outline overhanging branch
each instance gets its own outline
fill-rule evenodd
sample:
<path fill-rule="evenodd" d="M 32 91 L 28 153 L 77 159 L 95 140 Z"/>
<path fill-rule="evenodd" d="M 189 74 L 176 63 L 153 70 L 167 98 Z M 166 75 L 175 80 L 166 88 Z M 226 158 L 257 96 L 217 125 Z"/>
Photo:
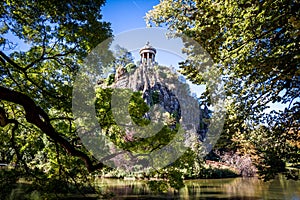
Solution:
<path fill-rule="evenodd" d="M 62 146 L 70 155 L 78 157 L 83 160 L 89 172 L 91 172 L 104 167 L 103 163 L 95 163 L 94 159 L 90 158 L 87 154 L 77 149 L 57 132 L 51 124 L 48 114 L 41 108 L 35 104 L 35 103 L 31 98 L 24 94 L 20 92 L 14 91 L 4 87 L 0 86 L 0 100 L 4 100 L 10 102 L 23 106 L 25 113 L 25 117 L 28 122 L 35 125 L 53 140 Z"/>

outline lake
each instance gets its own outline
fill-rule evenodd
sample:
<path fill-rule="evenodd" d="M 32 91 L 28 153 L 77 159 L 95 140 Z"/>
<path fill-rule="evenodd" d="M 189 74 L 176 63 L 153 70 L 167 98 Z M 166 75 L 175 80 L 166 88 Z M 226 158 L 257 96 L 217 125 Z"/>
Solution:
<path fill-rule="evenodd" d="M 186 200 L 193 199 L 206 199 L 235 200 L 239 199 L 246 200 L 265 199 L 296 200 L 300 200 L 300 181 L 286 180 L 283 176 L 269 182 L 264 182 L 256 178 L 240 178 L 218 179 L 212 179 L 190 180 L 185 181 L 185 187 L 178 192 L 170 190 L 166 193 L 162 193 L 158 194 L 151 191 L 145 181 L 126 180 L 114 179 L 100 179 L 99 183 L 103 192 L 111 193 L 115 195 L 110 199 L 182 199 Z"/>

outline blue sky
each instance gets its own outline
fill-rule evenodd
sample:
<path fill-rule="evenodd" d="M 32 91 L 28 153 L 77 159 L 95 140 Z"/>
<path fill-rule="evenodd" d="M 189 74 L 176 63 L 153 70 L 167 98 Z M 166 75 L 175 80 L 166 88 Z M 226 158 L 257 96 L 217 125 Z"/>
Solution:
<path fill-rule="evenodd" d="M 102 12 L 104 21 L 106 21 L 111 22 L 111 26 L 113 30 L 113 35 L 126 31 L 133 29 L 139 28 L 143 28 L 147 27 L 145 22 L 144 17 L 147 11 L 151 10 L 155 5 L 159 4 L 159 0 L 132 0 L 134 1 L 128 0 L 107 0 L 106 5 L 102 8 Z"/>
<path fill-rule="evenodd" d="M 126 34 L 125 32 L 132 31 L 142 28 L 146 28 L 146 23 L 144 18 L 147 12 L 152 9 L 155 5 L 159 4 L 159 0 L 135 0 L 131 1 L 127 0 L 108 0 L 103 8 L 102 7 L 103 20 L 111 23 L 111 27 L 113 31 L 113 35 L 118 36 Z M 164 50 L 160 49 L 157 49 L 156 61 L 162 65 L 168 66 L 172 66 L 178 69 L 178 62 L 184 61 L 184 56 L 177 54 L 166 47 Z M 199 97 L 205 86 L 199 86 L 192 84 L 189 81 L 192 92 L 196 93 Z M 145 43 L 149 40 L 153 45 L 154 47 L 158 47 L 155 44 L 155 38 L 147 37 L 144 42 Z M 135 59 L 135 61 L 139 60 L 139 56 L 138 51 L 132 51 L 133 56 Z M 177 47 L 177 50 L 181 50 L 182 45 L 181 47 Z M 162 43 L 166 44 L 165 40 Z"/>
<path fill-rule="evenodd" d="M 111 23 L 111 27 L 114 35 L 117 35 L 127 31 L 140 28 L 146 28 L 146 23 L 144 18 L 146 13 L 150 10 L 156 5 L 159 4 L 159 0 L 107 0 L 107 1 L 103 8 L 102 7 L 103 20 Z M 176 67 L 177 63 L 182 59 L 180 57 L 172 55 L 173 54 L 169 52 L 157 51 L 157 60 L 160 64 L 168 66 L 172 65 L 172 66 Z M 276 110 L 280 110 L 284 109 L 285 105 L 280 104 L 276 103 L 277 104 L 268 104 L 272 107 L 268 109 L 264 112 L 269 112 L 274 109 Z M 196 87 L 194 85 L 190 88 L 199 95 L 204 88 Z M 138 60 L 138 55 L 136 52 L 132 52 L 136 60 Z"/>
<path fill-rule="evenodd" d="M 123 33 L 129 31 L 140 28 L 146 28 L 146 23 L 144 18 L 146 13 L 153 8 L 153 6 L 159 4 L 159 0 L 107 0 L 106 4 L 102 8 L 103 20 L 111 23 L 111 27 L 113 31 L 113 35 L 118 35 Z M 156 59 L 160 64 L 168 66 L 172 65 L 176 68 L 177 63 L 182 60 L 182 57 L 178 57 L 178 56 L 166 51 L 160 51 L 158 50 Z M 15 42 L 19 44 L 14 50 L 26 51 L 28 49 L 29 45 L 18 39 L 14 37 Z M 282 109 L 286 106 L 277 104 L 271 104 L 272 109 L 274 108 L 277 110 Z M 132 52 L 135 60 L 139 60 L 139 56 L 137 52 Z M 270 112 L 271 109 L 267 109 L 267 112 Z M 145 43 L 146 43 L 148 39 L 145 39 Z M 197 87 L 193 89 L 198 90 Z"/>
<path fill-rule="evenodd" d="M 133 31 L 137 29 L 146 28 L 146 23 L 144 18 L 147 12 L 160 2 L 159 0 L 107 0 L 107 1 L 103 8 L 102 7 L 103 20 L 111 23 L 111 27 L 113 31 L 113 34 L 116 38 L 120 35 L 124 34 L 129 31 Z M 156 60 L 159 64 L 167 66 L 172 66 L 176 68 L 178 67 L 178 62 L 185 60 L 180 54 L 179 56 L 165 48 L 164 50 L 160 49 L 157 49 Z M 135 61 L 139 60 L 139 56 L 138 51 L 132 51 L 133 56 L 135 59 Z M 144 43 L 144 44 L 148 41 L 155 47 L 156 47 L 151 40 L 151 37 L 146 37 Z M 156 40 L 153 37 L 152 40 Z"/>
<path fill-rule="evenodd" d="M 111 27 L 114 35 L 118 34 L 122 32 L 138 28 L 145 28 L 146 24 L 144 18 L 146 12 L 152 9 L 155 5 L 159 4 L 159 0 L 133 0 L 135 1 L 127 0 L 107 0 L 105 4 L 102 8 L 103 20 L 111 23 Z M 14 50 L 21 51 L 27 50 L 30 46 L 12 35 L 8 36 L 13 37 L 14 41 L 18 44 Z"/>

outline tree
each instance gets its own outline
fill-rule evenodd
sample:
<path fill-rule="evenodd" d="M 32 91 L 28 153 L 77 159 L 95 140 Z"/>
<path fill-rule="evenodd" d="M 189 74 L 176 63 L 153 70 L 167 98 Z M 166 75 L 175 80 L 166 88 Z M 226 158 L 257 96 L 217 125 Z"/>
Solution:
<path fill-rule="evenodd" d="M 13 163 L 24 176 L 23 169 L 34 177 L 39 175 L 33 169 L 43 172 L 47 169 L 46 176 L 51 177 L 56 176 L 61 177 L 65 176 L 69 180 L 75 177 L 78 171 L 86 169 L 90 172 L 103 167 L 102 163 L 97 162 L 80 143 L 75 133 L 74 121 L 71 111 L 72 82 L 85 56 L 99 43 L 111 36 L 110 24 L 102 21 L 101 8 L 105 1 L 82 0 L 66 2 L 54 1 L 38 1 L 32 0 L 24 1 L 18 0 L 10 1 L 6 0 L 0 3 L 0 19 L 1 27 L 0 46 L 2 50 L 0 54 L 0 83 L 0 136 L 3 143 L 0 148 L 1 153 L 0 162 Z M 14 49 L 16 45 L 13 40 L 17 39 L 29 46 L 27 51 L 18 51 Z M 67 155 L 75 156 L 73 158 Z"/>
<path fill-rule="evenodd" d="M 118 67 L 119 66 L 125 67 L 127 64 L 132 63 L 133 63 L 133 57 L 131 53 L 132 52 L 130 52 L 125 48 L 118 45 L 115 48 L 115 60 L 116 58 L 115 63 Z"/>
<path fill-rule="evenodd" d="M 179 1 L 164 0 L 147 13 L 147 20 L 149 25 L 166 25 L 171 32 L 178 34 L 184 34 L 192 38 L 202 45 L 220 67 L 225 84 L 225 89 L 231 100 L 227 109 L 228 116 L 226 121 L 223 138 L 227 147 L 234 138 L 241 135 L 246 136 L 257 129 L 258 124 L 267 124 L 268 131 L 264 136 L 275 142 L 277 147 L 272 151 L 265 151 L 264 158 L 273 158 L 280 154 L 279 161 L 285 164 L 279 166 L 274 162 L 269 162 L 267 167 L 274 169 L 269 172 L 273 175 L 286 170 L 286 163 L 299 163 L 299 147 L 293 146 L 299 139 L 299 101 L 300 91 L 299 46 L 300 38 L 299 31 L 300 25 L 299 12 L 300 2 L 296 0 L 290 1 L 222 1 L 193 1 L 189 0 Z M 199 85 L 202 81 L 201 76 L 194 66 L 189 64 L 197 59 L 197 56 L 190 54 L 186 62 L 181 64 L 181 72 Z M 270 103 L 280 103 L 285 104 L 287 108 L 281 112 L 274 111 L 269 114 L 264 112 Z M 285 140 L 291 140 L 289 144 L 279 142 L 283 136 Z M 256 131 L 256 139 L 262 136 L 262 131 Z M 254 150 L 259 150 L 257 145 Z M 243 148 L 237 144 L 237 148 Z M 262 172 L 267 170 L 260 168 Z"/>

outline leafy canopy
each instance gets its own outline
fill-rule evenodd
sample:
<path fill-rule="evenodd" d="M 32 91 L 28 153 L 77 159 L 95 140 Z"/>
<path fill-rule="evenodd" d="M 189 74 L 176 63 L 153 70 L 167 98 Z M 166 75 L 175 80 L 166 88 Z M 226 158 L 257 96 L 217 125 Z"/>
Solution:
<path fill-rule="evenodd" d="M 273 177 L 266 176 L 264 171 L 273 167 L 272 174 L 286 170 L 286 166 L 278 165 L 276 163 L 299 163 L 299 148 L 296 144 L 300 136 L 299 129 L 300 97 L 300 69 L 299 65 L 300 57 L 300 34 L 299 30 L 300 26 L 300 2 L 296 0 L 289 1 L 285 0 L 248 1 L 235 1 L 187 0 L 179 1 L 163 0 L 152 10 L 148 12 L 146 18 L 149 25 L 165 25 L 174 34 L 184 34 L 196 40 L 212 57 L 219 66 L 225 85 L 226 94 L 230 100 L 227 107 L 228 116 L 221 142 L 224 148 L 234 148 L 231 143 L 233 139 L 242 136 L 249 139 L 249 134 L 254 131 L 252 139 L 262 142 L 253 146 L 257 155 L 265 155 L 260 159 L 266 159 L 266 165 L 260 170 L 265 177 Z M 198 59 L 197 55 L 190 54 L 186 62 L 181 64 L 181 72 L 191 80 L 200 84 L 203 80 L 196 67 L 191 64 Z M 280 103 L 287 106 L 283 111 L 273 111 L 267 114 L 265 111 L 271 103 Z M 259 139 L 262 135 L 269 138 L 269 145 L 277 146 L 272 151 L 266 150 L 261 154 L 262 147 L 266 147 L 264 141 Z M 263 130 L 256 131 L 258 124 L 266 127 L 265 134 Z M 240 143 L 236 142 L 234 147 L 243 148 Z M 279 162 L 270 162 L 275 156 Z M 206 92 L 207 100 L 210 93 Z"/>
<path fill-rule="evenodd" d="M 74 121 L 71 111 L 72 84 L 76 73 L 83 62 L 84 57 L 99 43 L 112 36 L 109 23 L 102 21 L 101 8 L 105 1 L 82 0 L 70 1 L 5 0 L 0 3 L 0 120 L 0 137 L 3 142 L 0 148 L 0 162 L 14 164 L 16 171 L 15 177 L 28 175 L 37 178 L 36 184 L 41 187 L 45 186 L 43 181 L 52 178 L 54 182 L 63 179 L 76 185 L 77 178 L 84 179 L 84 173 L 103 167 L 102 163 L 97 163 L 93 157 L 88 153 L 80 143 L 75 133 Z M 60 184 L 53 183 L 53 191 L 63 189 Z M 18 45 L 27 47 L 21 51 L 17 50 Z M 64 187 L 70 187 L 66 183 Z M 76 157 L 69 157 L 70 154 Z M 20 40 L 20 44 L 15 43 Z"/>

